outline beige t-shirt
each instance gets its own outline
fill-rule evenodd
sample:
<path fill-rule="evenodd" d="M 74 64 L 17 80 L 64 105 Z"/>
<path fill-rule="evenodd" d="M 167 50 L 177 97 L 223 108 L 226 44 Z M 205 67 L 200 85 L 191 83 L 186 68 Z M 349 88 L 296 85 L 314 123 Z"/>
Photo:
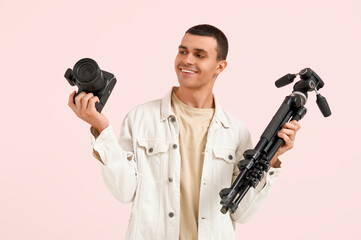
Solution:
<path fill-rule="evenodd" d="M 209 126 L 214 114 L 214 108 L 195 108 L 187 105 L 180 101 L 173 91 L 172 96 L 172 109 L 178 119 L 179 129 L 179 139 L 181 162 L 180 185 L 180 240 L 194 240 L 198 239 L 198 220 L 199 198 L 205 146 Z"/>

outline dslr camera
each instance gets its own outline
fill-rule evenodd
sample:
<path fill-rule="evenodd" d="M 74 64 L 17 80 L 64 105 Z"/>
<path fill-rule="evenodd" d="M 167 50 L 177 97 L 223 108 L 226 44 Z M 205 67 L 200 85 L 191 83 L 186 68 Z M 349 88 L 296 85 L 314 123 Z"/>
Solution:
<path fill-rule="evenodd" d="M 100 102 L 96 102 L 95 106 L 97 111 L 100 113 L 108 99 L 116 83 L 116 77 L 111 73 L 101 70 L 98 65 L 93 59 L 89 58 L 83 58 L 74 65 L 73 70 L 69 68 L 65 72 L 64 76 L 68 81 L 71 86 L 78 85 L 78 92 L 74 95 L 74 100 L 77 95 L 82 92 L 91 93 L 99 98 Z"/>

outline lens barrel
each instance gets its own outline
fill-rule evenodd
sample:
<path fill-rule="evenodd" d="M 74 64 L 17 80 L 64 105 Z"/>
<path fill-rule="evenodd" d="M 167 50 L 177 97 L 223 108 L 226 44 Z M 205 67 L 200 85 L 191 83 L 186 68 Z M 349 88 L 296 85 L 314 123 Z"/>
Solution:
<path fill-rule="evenodd" d="M 80 87 L 85 91 L 87 91 L 91 92 L 100 90 L 104 85 L 105 83 L 102 72 L 97 63 L 92 59 L 88 58 L 86 58 L 79 60 L 74 66 L 73 71 L 73 75 L 76 80 L 77 80 L 79 87 Z"/>

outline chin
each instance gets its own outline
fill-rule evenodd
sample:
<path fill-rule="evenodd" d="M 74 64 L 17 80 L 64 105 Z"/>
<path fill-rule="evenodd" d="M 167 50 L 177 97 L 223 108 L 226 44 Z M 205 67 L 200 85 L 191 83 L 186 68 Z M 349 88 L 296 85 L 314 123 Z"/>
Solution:
<path fill-rule="evenodd" d="M 179 82 L 179 86 L 181 86 L 183 88 L 192 89 L 196 89 L 202 87 L 198 84 L 192 83 L 185 81 L 186 82 L 181 81 L 177 81 Z"/>
<path fill-rule="evenodd" d="M 178 78 L 178 82 L 181 87 L 189 88 L 193 88 L 197 86 L 196 82 L 195 84 L 195 79 L 186 79 L 179 77 Z"/>

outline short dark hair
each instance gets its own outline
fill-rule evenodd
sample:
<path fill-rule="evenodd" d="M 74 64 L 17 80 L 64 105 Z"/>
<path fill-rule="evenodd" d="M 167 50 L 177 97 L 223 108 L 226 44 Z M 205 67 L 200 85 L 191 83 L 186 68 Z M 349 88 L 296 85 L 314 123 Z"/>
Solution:
<path fill-rule="evenodd" d="M 190 28 L 186 31 L 186 35 L 188 33 L 194 35 L 205 36 L 209 36 L 215 38 L 217 42 L 217 56 L 216 60 L 218 61 L 227 59 L 226 58 L 228 53 L 228 41 L 225 35 L 222 31 L 215 27 L 211 25 L 205 24 L 199 24 L 201 25 L 197 25 Z"/>

